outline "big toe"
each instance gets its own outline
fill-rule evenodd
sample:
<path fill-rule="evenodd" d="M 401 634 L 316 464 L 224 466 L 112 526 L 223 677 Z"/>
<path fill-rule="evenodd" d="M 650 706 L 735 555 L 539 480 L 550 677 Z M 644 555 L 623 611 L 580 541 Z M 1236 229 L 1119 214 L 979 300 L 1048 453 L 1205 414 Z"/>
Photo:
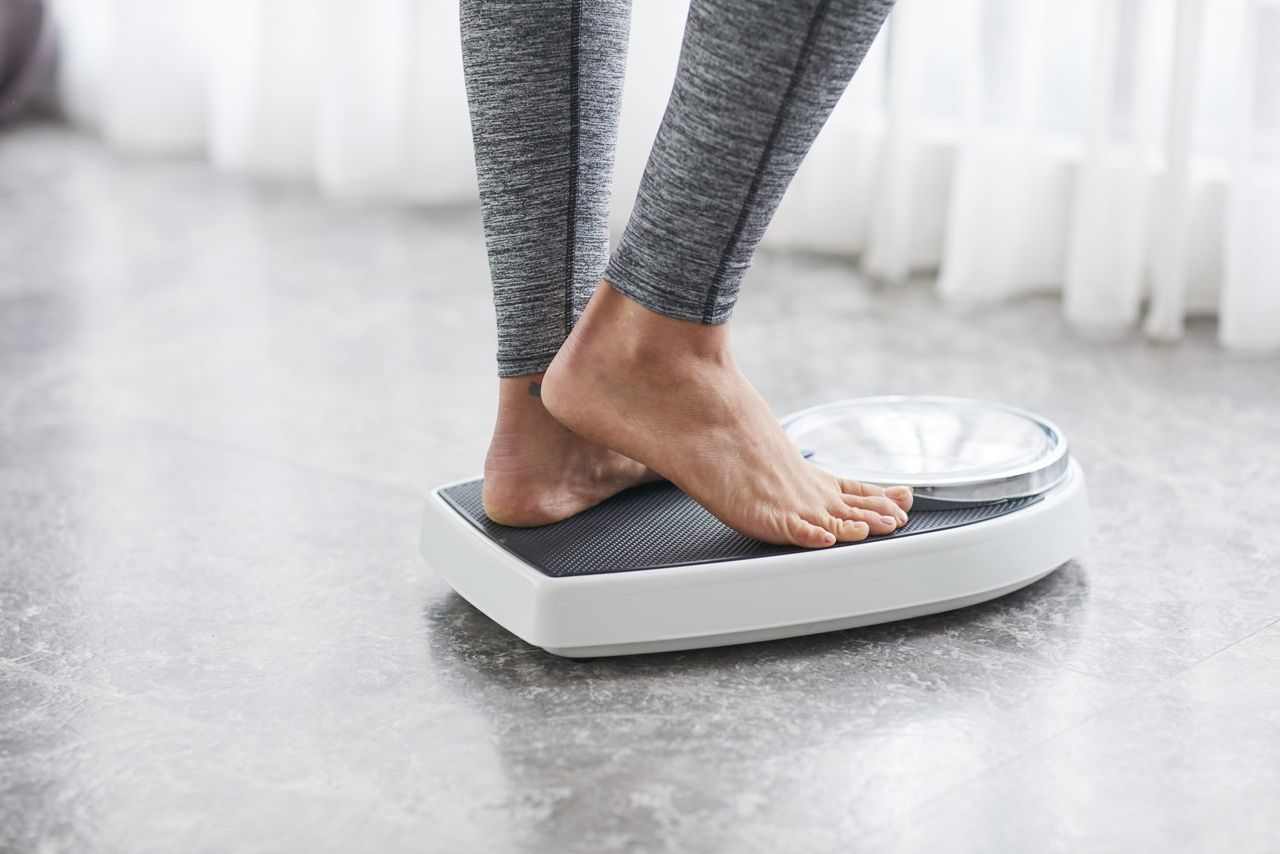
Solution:
<path fill-rule="evenodd" d="M 894 486 L 886 488 L 848 478 L 836 478 L 843 493 L 861 497 L 887 497 L 899 506 L 903 511 L 911 510 L 912 502 L 912 490 L 906 486 Z"/>
<path fill-rule="evenodd" d="M 904 511 L 909 511 L 913 503 L 913 492 L 909 486 L 894 486 L 885 489 L 885 495 L 892 500 Z"/>

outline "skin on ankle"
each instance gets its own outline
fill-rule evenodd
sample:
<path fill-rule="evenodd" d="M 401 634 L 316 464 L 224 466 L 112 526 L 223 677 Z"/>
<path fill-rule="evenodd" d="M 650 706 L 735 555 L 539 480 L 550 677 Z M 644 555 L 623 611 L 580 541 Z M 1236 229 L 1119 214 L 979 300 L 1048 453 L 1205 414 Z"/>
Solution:
<path fill-rule="evenodd" d="M 554 417 L 577 434 L 646 465 L 679 486 L 730 527 L 762 541 L 819 547 L 891 532 L 906 521 L 911 491 L 895 487 L 888 496 L 881 488 L 834 477 L 804 460 L 786 437 L 775 415 L 733 363 L 727 324 L 707 325 L 671 318 L 649 310 L 603 281 L 542 381 L 542 401 Z"/>
<path fill-rule="evenodd" d="M 544 407 L 540 395 L 543 373 L 499 380 L 499 410 L 485 464 L 482 498 L 488 517 L 501 524 L 527 526 L 549 524 L 570 517 L 631 486 L 660 478 L 644 466 L 576 435 L 554 419 Z"/>

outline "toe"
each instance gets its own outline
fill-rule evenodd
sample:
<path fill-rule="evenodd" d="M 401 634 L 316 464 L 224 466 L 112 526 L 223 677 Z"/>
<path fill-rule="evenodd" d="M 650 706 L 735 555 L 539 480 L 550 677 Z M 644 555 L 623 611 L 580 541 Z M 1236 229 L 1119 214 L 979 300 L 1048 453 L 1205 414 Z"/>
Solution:
<path fill-rule="evenodd" d="M 913 503 L 913 493 L 910 487 L 904 486 L 894 486 L 885 489 L 885 495 L 895 502 L 903 511 L 909 511 Z"/>
<path fill-rule="evenodd" d="M 906 524 L 908 517 L 905 511 L 895 502 L 884 496 L 861 496 L 845 493 L 842 498 L 849 506 L 871 511 L 878 514 L 895 518 L 898 524 Z"/>
<path fill-rule="evenodd" d="M 866 522 L 838 518 L 834 516 L 828 516 L 823 526 L 834 535 L 839 542 L 852 542 L 866 539 L 870 534 L 870 527 Z"/>
<path fill-rule="evenodd" d="M 820 548 L 832 545 L 838 540 L 835 531 L 818 526 L 795 515 L 791 515 L 787 518 L 785 525 L 787 537 L 792 544 L 806 548 Z"/>
<path fill-rule="evenodd" d="M 842 502 L 839 506 L 832 507 L 830 511 L 836 517 L 844 520 L 865 522 L 869 527 L 871 534 L 881 535 L 891 533 L 899 527 L 899 521 L 896 516 L 883 514 L 875 510 L 861 508 Z"/>
<path fill-rule="evenodd" d="M 856 480 L 845 478 L 838 478 L 842 491 L 847 494 L 863 497 L 886 496 L 902 510 L 907 512 L 911 508 L 913 499 L 912 490 L 906 486 L 894 486 L 886 489 L 874 484 L 864 483 Z"/>

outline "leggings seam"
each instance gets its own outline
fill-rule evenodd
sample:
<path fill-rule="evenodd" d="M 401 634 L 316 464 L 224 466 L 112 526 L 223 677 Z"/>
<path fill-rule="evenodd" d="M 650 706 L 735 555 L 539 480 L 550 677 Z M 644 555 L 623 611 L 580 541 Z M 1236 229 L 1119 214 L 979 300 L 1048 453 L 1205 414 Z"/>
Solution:
<path fill-rule="evenodd" d="M 567 235 L 565 267 L 564 316 L 564 331 L 566 338 L 573 327 L 576 262 L 576 232 L 579 156 L 579 46 L 581 19 L 581 0 L 572 0 L 570 27 L 569 110 L 569 189 L 566 221 Z"/>
<path fill-rule="evenodd" d="M 831 0 L 820 0 L 815 9 L 786 89 L 782 97 L 763 150 L 758 161 L 738 218 L 727 242 L 703 306 L 702 323 L 707 325 L 713 321 L 715 304 L 721 290 L 730 258 L 736 245 L 741 238 L 755 198 L 759 191 L 765 170 L 775 147 L 790 106 L 817 38 L 817 33 Z"/>

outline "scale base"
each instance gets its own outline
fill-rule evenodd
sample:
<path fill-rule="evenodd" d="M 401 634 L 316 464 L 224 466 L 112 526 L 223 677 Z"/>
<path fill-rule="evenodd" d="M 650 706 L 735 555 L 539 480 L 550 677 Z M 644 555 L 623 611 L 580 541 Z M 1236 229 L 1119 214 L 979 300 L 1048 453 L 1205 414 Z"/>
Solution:
<path fill-rule="evenodd" d="M 680 650 L 777 639 L 883 623 L 965 607 L 1002 596 L 1041 579 L 1078 554 L 1088 538 L 1088 504 L 1083 473 L 1073 460 L 1066 479 L 1039 497 L 960 511 L 917 511 L 898 534 L 817 550 L 769 546 L 739 537 L 670 485 L 633 489 L 565 522 L 534 529 L 507 528 L 490 522 L 479 508 L 477 481 L 463 481 L 433 490 L 424 513 L 420 544 L 424 558 L 462 597 L 519 638 L 559 656 L 582 658 Z"/>

